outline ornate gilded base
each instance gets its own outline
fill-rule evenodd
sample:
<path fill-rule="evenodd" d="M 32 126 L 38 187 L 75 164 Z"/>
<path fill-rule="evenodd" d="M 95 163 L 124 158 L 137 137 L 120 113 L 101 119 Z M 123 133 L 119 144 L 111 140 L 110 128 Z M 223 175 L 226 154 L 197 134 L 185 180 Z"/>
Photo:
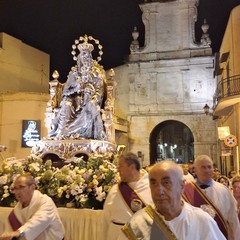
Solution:
<path fill-rule="evenodd" d="M 105 155 L 109 154 L 110 157 L 111 153 L 116 153 L 116 145 L 107 141 L 100 140 L 86 139 L 77 139 L 71 140 L 73 139 L 55 140 L 44 139 L 35 143 L 37 144 L 32 148 L 31 153 L 33 155 L 39 157 L 45 160 L 47 156 L 55 156 L 60 159 L 65 161 L 71 158 L 83 156 L 87 158 L 91 154 L 100 154 Z"/>

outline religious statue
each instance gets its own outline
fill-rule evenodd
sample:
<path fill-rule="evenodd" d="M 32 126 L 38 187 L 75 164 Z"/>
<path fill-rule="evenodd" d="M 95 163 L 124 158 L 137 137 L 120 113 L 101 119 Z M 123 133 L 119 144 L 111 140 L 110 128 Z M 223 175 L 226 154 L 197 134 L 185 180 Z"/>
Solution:
<path fill-rule="evenodd" d="M 102 47 L 99 43 L 99 41 L 90 36 L 79 37 L 79 40 L 75 40 L 75 44 L 72 46 L 73 50 L 74 60 L 77 61 L 77 66 L 72 67 L 62 91 L 62 99 L 60 103 L 60 107 L 51 123 L 51 129 L 48 136 L 61 139 L 68 138 L 76 139 L 79 138 L 107 140 L 101 115 L 101 107 L 103 102 L 105 85 L 106 83 L 106 78 L 104 69 L 97 63 L 101 59 L 102 51 Z M 92 53 L 94 46 L 89 41 L 90 39 L 98 45 L 99 53 L 98 61 L 93 60 Z M 76 56 L 76 50 L 80 53 Z"/>

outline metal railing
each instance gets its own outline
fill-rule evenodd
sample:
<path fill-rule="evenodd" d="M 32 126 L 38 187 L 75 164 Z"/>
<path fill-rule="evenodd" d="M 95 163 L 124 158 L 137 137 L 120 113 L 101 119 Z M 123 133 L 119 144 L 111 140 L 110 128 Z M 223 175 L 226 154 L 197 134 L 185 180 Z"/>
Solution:
<path fill-rule="evenodd" d="M 223 99 L 224 98 L 232 96 L 240 95 L 240 75 L 235 75 L 221 80 L 218 84 L 213 99 L 213 109 L 215 109 L 219 101 Z"/>

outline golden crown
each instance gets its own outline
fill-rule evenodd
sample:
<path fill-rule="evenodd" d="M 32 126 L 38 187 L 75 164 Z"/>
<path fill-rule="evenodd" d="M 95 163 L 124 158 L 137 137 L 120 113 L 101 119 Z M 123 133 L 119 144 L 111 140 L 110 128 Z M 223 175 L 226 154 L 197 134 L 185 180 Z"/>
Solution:
<path fill-rule="evenodd" d="M 100 46 L 99 40 L 95 39 L 91 36 L 84 35 L 84 37 L 82 36 L 80 36 L 78 40 L 77 38 L 72 46 L 72 52 L 71 52 L 73 56 L 73 60 L 77 61 L 77 58 L 76 53 L 77 55 L 76 49 L 78 49 L 80 51 L 85 51 L 87 50 L 92 51 L 94 50 L 94 46 L 90 43 L 89 42 L 89 41 L 93 41 L 98 47 L 99 51 L 99 56 L 97 58 L 97 62 L 101 61 L 102 58 L 101 57 L 103 54 L 102 48 L 103 48 L 101 44 Z"/>

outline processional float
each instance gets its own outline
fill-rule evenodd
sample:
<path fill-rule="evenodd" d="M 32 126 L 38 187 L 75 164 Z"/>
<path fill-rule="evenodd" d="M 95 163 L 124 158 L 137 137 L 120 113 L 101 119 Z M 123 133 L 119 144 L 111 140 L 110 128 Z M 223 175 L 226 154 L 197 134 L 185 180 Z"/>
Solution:
<path fill-rule="evenodd" d="M 45 116 L 45 124 L 48 130 L 48 136 L 37 142 L 31 151 L 31 154 L 46 160 L 50 158 L 54 162 L 62 162 L 67 161 L 72 158 L 77 157 L 82 157 L 87 160 L 89 155 L 100 154 L 105 156 L 106 160 L 111 160 L 112 156 L 116 153 L 115 136 L 115 131 L 113 122 L 114 106 L 114 93 L 115 89 L 114 72 L 112 68 L 109 72 L 109 78 L 107 79 L 103 68 L 99 63 L 103 54 L 102 47 L 97 39 L 87 35 L 79 37 L 72 46 L 72 55 L 77 64 L 71 68 L 67 78 L 67 81 L 63 84 L 58 81 L 59 74 L 56 70 L 52 75 L 54 79 L 49 82 L 50 88 L 50 99 L 47 104 Z M 97 46 L 99 55 L 95 61 L 91 55 L 94 48 L 93 44 Z"/>

